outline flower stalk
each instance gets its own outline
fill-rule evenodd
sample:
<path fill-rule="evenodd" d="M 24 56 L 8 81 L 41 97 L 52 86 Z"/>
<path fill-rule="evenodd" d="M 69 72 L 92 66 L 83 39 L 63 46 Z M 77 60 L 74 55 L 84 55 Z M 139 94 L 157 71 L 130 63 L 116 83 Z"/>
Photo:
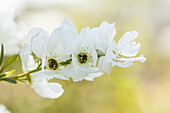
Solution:
<path fill-rule="evenodd" d="M 36 69 L 26 72 L 20 74 L 16 76 L 12 76 L 12 77 L 5 77 L 5 76 L 0 77 L 0 81 L 4 81 L 5 80 L 6 81 L 6 80 L 15 80 L 15 81 L 21 81 L 21 82 L 24 82 L 24 81 L 28 80 L 30 84 L 31 83 L 31 77 L 30 76 L 31 73 L 34 73 L 37 72 L 41 70 L 41 68 L 40 67 L 37 67 Z M 5 75 L 4 73 L 3 75 Z M 4 77 L 5 77 L 5 78 Z M 9 81 L 8 82 L 9 82 Z"/>
<path fill-rule="evenodd" d="M 22 80 L 27 80 L 29 78 L 30 80 L 30 74 L 36 72 L 40 71 L 42 69 L 38 67 L 38 68 L 35 69 L 27 72 L 22 73 L 16 76 L 10 77 L 9 76 L 10 79 L 19 80 L 19 81 Z M 24 77 L 25 77 L 27 78 L 24 79 L 20 79 Z"/>

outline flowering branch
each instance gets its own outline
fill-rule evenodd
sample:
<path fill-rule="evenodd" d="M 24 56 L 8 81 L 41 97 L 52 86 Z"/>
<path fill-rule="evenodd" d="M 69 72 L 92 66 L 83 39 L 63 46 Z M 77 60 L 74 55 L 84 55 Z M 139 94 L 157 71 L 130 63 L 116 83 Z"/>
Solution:
<path fill-rule="evenodd" d="M 126 32 L 116 44 L 114 37 L 116 33 L 115 23 L 110 24 L 107 22 L 102 22 L 100 26 L 92 29 L 87 28 L 83 28 L 79 34 L 72 23 L 66 18 L 60 28 L 55 28 L 50 37 L 48 32 L 40 28 L 34 28 L 28 32 L 28 41 L 23 44 L 20 55 L 21 60 L 23 69 L 29 71 L 15 76 L 9 77 L 14 71 L 14 70 L 1 74 L 10 64 L 17 60 L 18 55 L 11 56 L 4 65 L 0 68 L 0 81 L 5 81 L 16 84 L 18 80 L 19 81 L 24 82 L 28 81 L 33 89 L 41 96 L 45 98 L 50 98 L 52 99 L 60 97 L 64 91 L 61 84 L 54 82 L 48 82 L 48 80 L 55 78 L 64 80 L 68 80 L 72 79 L 74 83 L 83 80 L 93 81 L 95 77 L 99 77 L 105 73 L 111 74 L 112 70 L 112 67 L 116 66 L 124 68 L 129 67 L 135 61 L 145 62 L 146 58 L 142 55 L 138 56 L 138 53 L 140 49 L 140 43 L 137 43 L 134 41 L 138 34 L 136 31 Z M 2 62 L 4 55 L 4 48 L 2 43 L 1 45 L 0 66 Z"/>

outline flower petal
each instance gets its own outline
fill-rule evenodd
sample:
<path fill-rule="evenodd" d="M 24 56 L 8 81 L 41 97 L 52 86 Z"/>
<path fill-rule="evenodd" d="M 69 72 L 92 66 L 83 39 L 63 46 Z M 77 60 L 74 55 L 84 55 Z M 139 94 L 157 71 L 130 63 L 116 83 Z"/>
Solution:
<path fill-rule="evenodd" d="M 140 57 L 128 58 L 117 58 L 117 60 L 122 61 L 136 61 L 145 62 L 146 60 L 146 58 L 142 55 L 138 56 Z"/>
<path fill-rule="evenodd" d="M 93 64 L 94 68 L 96 67 L 97 61 L 97 53 L 94 47 L 92 51 Z"/>
<path fill-rule="evenodd" d="M 61 43 L 62 43 L 64 47 L 67 54 L 72 54 L 72 53 L 76 48 L 76 44 L 78 40 L 79 35 L 76 29 L 72 23 L 66 18 L 65 18 L 63 23 L 61 27 L 62 39 Z"/>
<path fill-rule="evenodd" d="M 97 73 L 89 74 L 86 78 L 85 76 L 85 80 L 92 81 L 94 81 L 94 78 L 100 77 L 100 76 L 104 74 L 105 73 L 99 72 Z"/>
<path fill-rule="evenodd" d="M 27 44 L 29 43 L 24 43 L 22 47 L 20 55 L 22 62 L 22 66 L 24 71 L 27 71 L 28 62 L 29 60 L 29 56 L 30 56 L 32 52 L 31 51 L 31 47 Z"/>
<path fill-rule="evenodd" d="M 48 53 L 53 53 L 58 46 L 58 44 L 62 43 L 60 41 L 61 37 L 62 39 L 61 32 L 60 28 L 56 28 L 52 33 L 50 38 L 48 39 L 47 48 Z"/>
<path fill-rule="evenodd" d="M 76 82 L 77 82 L 82 80 L 86 78 L 84 77 L 87 77 L 89 73 L 93 73 L 96 72 L 85 67 L 79 67 L 76 72 L 76 69 L 75 71 L 72 65 L 69 65 L 65 67 L 62 71 L 63 74 L 69 78 L 71 77 L 75 83 Z"/>
<path fill-rule="evenodd" d="M 98 67 L 101 72 L 110 74 L 112 71 L 112 62 L 108 62 L 105 56 L 101 56 L 103 57 L 100 57 L 98 64 Z"/>
<path fill-rule="evenodd" d="M 28 61 L 27 67 L 27 71 L 33 70 L 37 68 L 38 66 L 38 65 L 35 61 L 32 55 L 30 55 Z"/>
<path fill-rule="evenodd" d="M 57 83 L 52 83 L 54 82 L 49 83 L 45 80 L 40 81 L 42 82 L 34 83 L 32 84 L 32 88 L 34 88 L 35 92 L 41 96 L 41 97 L 46 98 L 54 99 L 60 97 L 63 93 L 64 91 L 61 84 Z"/>
<path fill-rule="evenodd" d="M 117 65 L 119 67 L 125 68 L 131 66 L 129 65 L 133 65 L 133 62 L 131 61 L 125 61 L 123 62 L 113 62 L 113 66 Z"/>
<path fill-rule="evenodd" d="M 96 49 L 98 49 L 102 51 L 104 53 L 105 53 L 107 48 L 110 44 L 113 39 L 113 38 L 115 35 L 116 34 L 115 23 L 111 24 L 110 24 L 107 22 L 102 22 L 100 26 L 101 27 L 91 29 L 90 34 L 94 41 L 96 45 Z"/>
<path fill-rule="evenodd" d="M 47 41 L 49 37 L 48 32 L 47 32 L 44 30 L 39 28 L 35 28 L 31 30 L 28 35 L 28 42 L 31 47 L 32 47 L 32 51 L 34 52 L 37 57 L 42 58 L 43 53 L 44 54 Z"/>
<path fill-rule="evenodd" d="M 33 42 L 33 41 L 35 37 L 37 37 L 42 30 L 41 28 L 33 28 L 33 29 L 29 31 L 28 36 L 28 42 L 31 47 Z"/>
<path fill-rule="evenodd" d="M 76 70 L 74 70 L 73 66 L 69 65 L 65 67 L 62 71 L 62 73 L 66 76 L 70 78 L 70 76 L 73 80 L 75 82 L 83 80 L 86 76 L 85 73 L 83 73 L 79 75 L 78 71 L 79 72 L 78 70 L 76 73 Z"/>
<path fill-rule="evenodd" d="M 116 46 L 115 40 L 113 40 L 108 48 L 104 57 L 105 57 L 105 62 L 110 63 L 112 62 L 112 59 L 117 57 L 117 56 L 113 51 L 115 50 Z"/>
<path fill-rule="evenodd" d="M 100 36 L 102 37 L 106 37 L 106 39 L 101 38 L 103 39 L 103 42 L 104 40 L 106 44 L 109 43 L 110 44 L 113 39 L 113 38 L 116 34 L 115 23 L 109 24 L 109 23 L 105 21 L 101 23 L 100 27 L 99 27 L 101 32 L 99 32 Z"/>
<path fill-rule="evenodd" d="M 142 54 L 141 56 L 132 58 L 118 58 L 116 59 L 120 62 L 113 62 L 113 65 L 117 65 L 117 66 L 125 68 L 131 66 L 129 65 L 133 65 L 133 61 L 137 61 L 144 62 L 146 61 L 146 59 Z"/>
<path fill-rule="evenodd" d="M 98 67 L 101 72 L 108 73 L 108 74 L 111 73 L 112 69 L 112 64 L 113 60 L 111 59 L 116 58 L 116 56 L 113 52 L 113 51 L 116 47 L 116 45 L 115 40 L 113 40 L 106 51 L 106 52 L 105 56 L 100 57 L 98 65 Z"/>
<path fill-rule="evenodd" d="M 131 57 L 136 56 L 136 55 L 138 52 L 140 48 L 140 44 L 133 41 L 138 35 L 139 34 L 135 31 L 131 31 L 133 32 L 129 32 L 125 33 L 119 41 L 117 47 L 119 53 L 127 57 Z"/>
<path fill-rule="evenodd" d="M 61 79 L 64 80 L 69 80 L 69 79 L 65 77 L 65 76 L 61 74 L 61 71 L 60 73 L 56 73 L 53 71 L 46 69 L 45 68 L 44 73 L 48 80 L 55 78 Z"/>
<path fill-rule="evenodd" d="M 76 57 L 75 54 L 72 54 L 72 64 L 75 71 L 77 72 L 77 70 L 79 66 L 78 67 L 78 62 Z"/>
<path fill-rule="evenodd" d="M 42 70 L 31 74 L 31 76 L 34 81 L 37 80 L 44 78 L 48 79 L 49 80 L 55 78 L 61 79 L 64 80 L 69 80 L 69 79 L 65 77 L 65 76 L 61 74 L 61 71 L 60 73 L 56 73 L 53 71 L 46 69 L 45 68 L 43 72 Z"/>

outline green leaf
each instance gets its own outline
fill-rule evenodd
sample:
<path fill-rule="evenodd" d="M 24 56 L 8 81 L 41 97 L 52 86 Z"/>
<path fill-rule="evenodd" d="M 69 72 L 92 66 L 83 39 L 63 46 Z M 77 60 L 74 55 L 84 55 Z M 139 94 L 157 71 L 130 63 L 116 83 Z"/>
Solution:
<path fill-rule="evenodd" d="M 10 75 L 16 71 L 14 70 L 10 70 L 12 71 L 6 72 L 5 73 L 0 75 L 0 78 L 9 76 Z"/>
<path fill-rule="evenodd" d="M 8 76 L 15 72 L 15 70 L 12 70 L 8 72 L 5 72 L 6 76 Z"/>
<path fill-rule="evenodd" d="M 4 47 L 2 43 L 1 44 L 1 51 L 0 60 L 0 64 L 1 66 L 4 56 Z"/>
<path fill-rule="evenodd" d="M 1 74 L 0 77 L 1 79 L 1 77 L 5 77 L 7 75 L 5 74 Z"/>
<path fill-rule="evenodd" d="M 17 81 L 9 78 L 2 78 L 1 80 L 15 84 L 17 84 Z"/>
<path fill-rule="evenodd" d="M 17 60 L 18 56 L 19 55 L 14 55 L 10 57 L 9 58 L 7 61 L 3 66 L 0 71 L 1 74 L 9 65 L 10 65 L 15 61 Z"/>

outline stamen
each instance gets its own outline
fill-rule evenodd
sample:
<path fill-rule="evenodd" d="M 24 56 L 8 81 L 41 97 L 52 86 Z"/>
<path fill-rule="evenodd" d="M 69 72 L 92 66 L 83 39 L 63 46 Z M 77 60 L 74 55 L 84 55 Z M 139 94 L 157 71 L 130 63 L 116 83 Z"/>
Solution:
<path fill-rule="evenodd" d="M 83 53 L 81 53 L 77 55 L 78 61 L 82 64 L 87 62 L 87 54 Z"/>
<path fill-rule="evenodd" d="M 56 60 L 54 59 L 49 59 L 48 61 L 49 65 L 48 63 L 50 69 L 56 70 L 58 68 L 58 64 Z"/>

